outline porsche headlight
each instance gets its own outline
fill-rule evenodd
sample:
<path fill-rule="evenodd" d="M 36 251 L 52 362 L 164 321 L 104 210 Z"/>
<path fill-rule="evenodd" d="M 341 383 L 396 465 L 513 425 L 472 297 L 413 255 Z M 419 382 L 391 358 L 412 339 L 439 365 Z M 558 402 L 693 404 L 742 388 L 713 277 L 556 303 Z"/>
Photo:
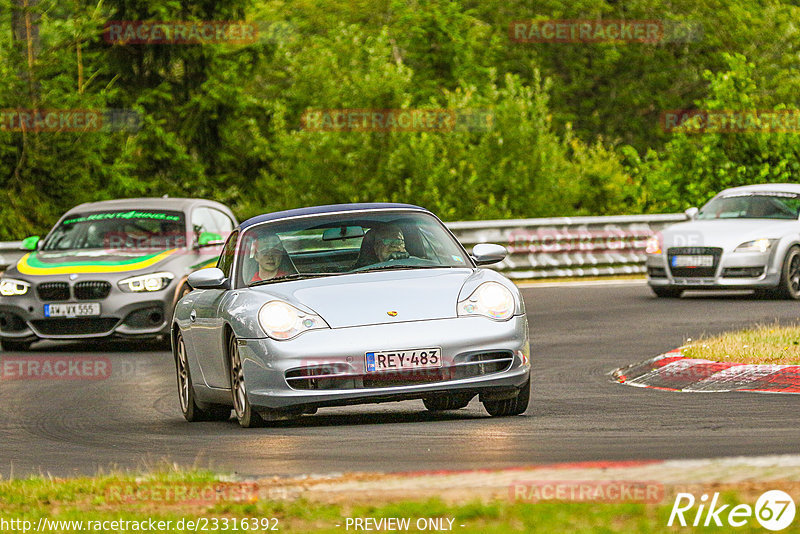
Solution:
<path fill-rule="evenodd" d="M 30 288 L 30 283 L 23 281 L 9 278 L 0 279 L 0 295 L 5 296 L 18 296 L 26 294 Z"/>
<path fill-rule="evenodd" d="M 735 252 L 752 252 L 763 253 L 767 252 L 778 239 L 769 239 L 763 238 L 743 243 L 736 247 Z"/>
<path fill-rule="evenodd" d="M 647 240 L 646 247 L 646 254 L 662 254 L 661 235 L 658 233 L 652 236 Z"/>
<path fill-rule="evenodd" d="M 258 314 L 258 319 L 262 328 L 269 337 L 278 340 L 288 340 L 308 330 L 325 328 L 329 328 L 326 322 L 317 315 L 306 313 L 287 303 L 275 299 L 263 305 Z"/>
<path fill-rule="evenodd" d="M 120 289 L 125 292 L 153 292 L 162 290 L 167 287 L 174 278 L 173 274 L 169 272 L 158 272 L 149 274 L 137 276 L 124 279 L 118 282 Z"/>
<path fill-rule="evenodd" d="M 482 315 L 497 320 L 508 320 L 513 316 L 515 309 L 515 300 L 511 291 L 503 285 L 497 282 L 485 282 L 479 286 L 467 299 L 458 303 L 458 316 L 465 316 Z"/>

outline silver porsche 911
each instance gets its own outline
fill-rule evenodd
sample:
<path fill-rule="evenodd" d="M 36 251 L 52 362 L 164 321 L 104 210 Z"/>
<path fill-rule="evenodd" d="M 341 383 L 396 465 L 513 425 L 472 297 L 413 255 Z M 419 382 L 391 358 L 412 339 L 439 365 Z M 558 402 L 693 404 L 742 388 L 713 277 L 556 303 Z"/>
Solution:
<path fill-rule="evenodd" d="M 350 204 L 290 210 L 251 218 L 234 230 L 224 247 L 217 266 L 190 274 L 189 283 L 194 289 L 176 306 L 172 333 L 181 408 L 187 421 L 229 419 L 232 407 L 240 424 L 246 427 L 315 412 L 319 407 L 418 399 L 431 411 L 463 408 L 477 395 L 491 416 L 519 415 L 527 409 L 530 391 L 529 331 L 522 299 L 515 285 L 497 272 L 476 267 L 501 261 L 507 252 L 500 245 L 478 244 L 469 255 L 438 218 L 423 208 L 401 204 Z"/>
<path fill-rule="evenodd" d="M 651 238 L 647 246 L 647 261 L 648 284 L 658 297 L 679 297 L 686 289 L 755 289 L 756 293 L 800 300 L 800 184 L 767 184 L 732 188 L 722 191 L 699 210 L 691 208 L 686 211 L 689 221 L 671 226 Z"/>

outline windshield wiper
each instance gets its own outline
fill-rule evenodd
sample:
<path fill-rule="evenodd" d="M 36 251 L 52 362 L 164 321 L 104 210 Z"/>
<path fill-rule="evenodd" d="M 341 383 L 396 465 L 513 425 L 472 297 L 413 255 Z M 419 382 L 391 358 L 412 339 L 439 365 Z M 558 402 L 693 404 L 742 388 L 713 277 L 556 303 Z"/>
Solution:
<path fill-rule="evenodd" d="M 385 270 L 394 270 L 417 269 L 426 269 L 443 268 L 447 268 L 450 266 L 434 265 L 429 266 L 415 265 L 385 265 L 387 266 L 382 266 L 366 269 L 351 272 L 354 274 L 358 273 L 371 272 Z"/>
<path fill-rule="evenodd" d="M 265 280 L 258 281 L 248 284 L 248 287 L 252 287 L 262 285 L 278 282 L 321 277 L 342 275 L 347 273 L 326 272 L 324 273 L 293 273 Z"/>

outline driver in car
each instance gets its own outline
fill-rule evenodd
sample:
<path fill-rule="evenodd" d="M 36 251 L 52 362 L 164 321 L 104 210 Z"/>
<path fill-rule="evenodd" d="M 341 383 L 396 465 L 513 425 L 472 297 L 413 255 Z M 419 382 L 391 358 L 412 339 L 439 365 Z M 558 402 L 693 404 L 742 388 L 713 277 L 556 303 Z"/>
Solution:
<path fill-rule="evenodd" d="M 259 238 L 255 245 L 254 254 L 254 258 L 258 266 L 258 270 L 254 274 L 249 283 L 262 281 L 289 275 L 290 271 L 287 265 L 290 260 L 278 236 L 274 235 L 268 235 Z"/>
<path fill-rule="evenodd" d="M 391 225 L 387 225 L 375 229 L 374 251 L 380 263 L 385 261 L 409 258 L 410 255 L 406 249 L 404 235 L 399 227 Z"/>

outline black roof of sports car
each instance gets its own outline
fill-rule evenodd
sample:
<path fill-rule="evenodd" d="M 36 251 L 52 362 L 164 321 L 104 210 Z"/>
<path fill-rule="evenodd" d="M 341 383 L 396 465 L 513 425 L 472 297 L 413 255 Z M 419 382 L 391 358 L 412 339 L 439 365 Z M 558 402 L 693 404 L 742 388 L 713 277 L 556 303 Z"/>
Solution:
<path fill-rule="evenodd" d="M 428 212 L 425 208 L 409 204 L 395 203 L 353 203 L 351 204 L 340 204 L 319 206 L 293 209 L 260 215 L 253 217 L 241 223 L 240 228 L 245 229 L 255 224 L 287 218 L 338 212 L 383 209 L 410 209 Z"/>

